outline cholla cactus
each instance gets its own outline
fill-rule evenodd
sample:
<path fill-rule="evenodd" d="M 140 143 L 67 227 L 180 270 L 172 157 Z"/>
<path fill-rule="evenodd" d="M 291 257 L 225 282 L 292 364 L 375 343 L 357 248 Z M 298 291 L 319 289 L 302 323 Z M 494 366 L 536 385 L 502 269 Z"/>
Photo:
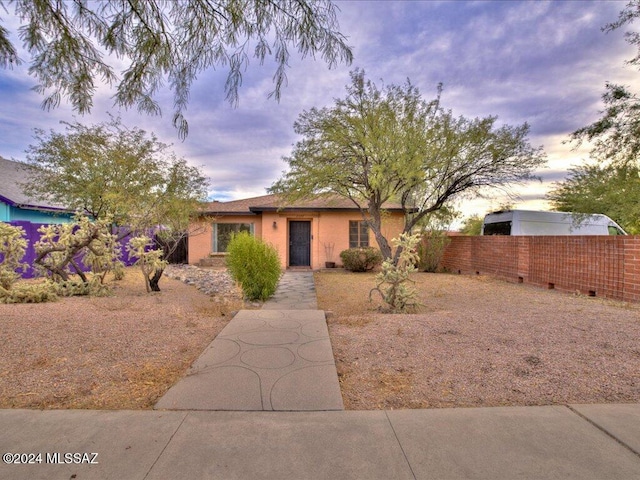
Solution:
<path fill-rule="evenodd" d="M 400 257 L 395 265 L 392 259 L 388 258 L 383 262 L 381 272 L 376 275 L 376 279 L 378 283 L 376 287 L 370 291 L 369 299 L 374 291 L 378 291 L 391 310 L 397 313 L 404 312 L 419 305 L 417 301 L 417 292 L 413 287 L 406 284 L 406 282 L 413 282 L 408 276 L 417 270 L 416 265 L 419 261 L 419 257 L 416 251 L 417 246 L 421 239 L 421 234 L 411 235 L 407 233 L 402 233 L 398 239 L 393 239 L 392 244 L 397 248 L 401 248 Z"/>
<path fill-rule="evenodd" d="M 163 254 L 162 250 L 150 249 L 153 243 L 151 239 L 145 235 L 141 235 L 130 239 L 127 245 L 128 256 L 137 258 L 135 265 L 139 266 L 145 279 L 145 284 L 147 292 L 156 291 L 160 291 L 158 284 L 160 278 L 168 262 L 162 259 Z"/>
<path fill-rule="evenodd" d="M 44 225 L 38 230 L 41 235 L 40 240 L 34 244 L 37 256 L 34 263 L 53 277 L 54 280 L 66 282 L 70 280 L 70 273 L 77 274 L 85 285 L 91 283 L 80 264 L 79 259 L 87 266 L 92 268 L 92 272 L 101 284 L 107 272 L 118 268 L 121 264 L 119 260 L 120 255 L 115 236 L 108 231 L 111 223 L 109 219 L 93 221 L 85 215 L 77 215 L 72 223 Z"/>
<path fill-rule="evenodd" d="M 4 222 L 0 222 L 0 288 L 9 290 L 15 281 L 21 277 L 15 270 L 25 269 L 27 265 L 21 261 L 25 254 L 28 242 L 24 237 L 24 230 L 18 226 L 12 226 Z"/>

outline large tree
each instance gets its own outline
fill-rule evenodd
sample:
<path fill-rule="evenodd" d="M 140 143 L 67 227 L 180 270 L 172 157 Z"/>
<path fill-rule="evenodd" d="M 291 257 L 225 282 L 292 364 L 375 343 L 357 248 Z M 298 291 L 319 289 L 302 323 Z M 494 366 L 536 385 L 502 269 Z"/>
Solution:
<path fill-rule="evenodd" d="M 599 213 L 608 215 L 623 227 L 627 232 L 635 234 L 640 233 L 640 173 L 637 166 L 631 165 L 602 164 L 603 163 L 586 163 L 571 169 L 568 178 L 555 184 L 553 189 L 548 193 L 547 197 L 553 208 L 559 211 L 584 213 L 589 214 Z"/>
<path fill-rule="evenodd" d="M 172 151 L 169 145 L 159 142 L 155 136 L 137 128 L 128 129 L 117 118 L 97 125 L 87 126 L 77 123 L 65 123 L 66 127 L 64 132 L 36 130 L 36 143 L 28 147 L 27 154 L 28 181 L 23 185 L 26 192 L 34 197 L 50 201 L 89 215 L 97 219 L 109 218 L 122 228 L 122 236 L 160 226 L 182 233 L 188 228 L 190 215 L 198 207 L 198 202 L 206 198 L 207 180 L 197 167 L 189 166 L 185 159 L 179 158 Z"/>
<path fill-rule="evenodd" d="M 304 137 L 295 145 L 291 156 L 284 158 L 290 168 L 269 190 L 294 198 L 329 192 L 351 199 L 368 223 L 384 256 L 391 257 L 392 251 L 389 241 L 382 233 L 383 205 L 390 201 L 400 202 L 407 215 L 404 231 L 409 232 L 427 215 L 440 209 L 466 194 L 471 194 L 487 187 L 505 187 L 532 179 L 532 171 L 542 165 L 545 160 L 541 150 L 532 147 L 526 139 L 530 128 L 525 124 L 517 127 L 496 125 L 497 117 L 469 119 L 455 116 L 440 106 L 440 88 L 437 98 L 429 102 L 422 98 L 418 89 L 408 81 L 401 86 L 391 85 L 381 88 L 365 78 L 364 71 L 356 70 L 352 74 L 345 98 L 336 100 L 334 106 L 303 111 L 294 125 L 295 132 Z"/>
<path fill-rule="evenodd" d="M 174 95 L 173 122 L 182 137 L 188 133 L 188 125 L 183 115 L 188 102 L 190 86 L 200 73 L 210 68 L 227 68 L 228 72 L 225 88 L 228 99 L 235 104 L 242 78 L 252 56 L 261 63 L 272 57 L 276 67 L 273 78 L 275 86 L 272 94 L 279 98 L 290 56 L 289 47 L 294 46 L 303 57 L 319 55 L 331 67 L 342 61 L 350 63 L 353 55 L 343 35 L 339 32 L 335 6 L 329 0 L 103 0 L 92 2 L 84 0 L 7 0 L 20 24 L 18 35 L 31 57 L 29 72 L 40 82 L 36 90 L 46 95 L 43 105 L 46 109 L 56 107 L 65 97 L 79 113 L 90 112 L 93 95 L 100 81 L 116 87 L 115 104 L 125 107 L 136 107 L 142 112 L 156 114 L 161 110 L 155 98 L 160 88 L 167 82 Z M 17 50 L 9 38 L 9 31 L 0 25 L 0 66 L 9 67 L 20 62 Z M 126 66 L 118 76 L 109 57 L 113 56 Z"/>
<path fill-rule="evenodd" d="M 584 141 L 592 142 L 591 156 L 601 162 L 618 165 L 635 165 L 640 166 L 640 99 L 625 87 L 607 82 L 605 92 L 602 97 L 605 108 L 601 113 L 602 117 L 589 125 L 574 131 L 571 135 L 571 140 L 579 145 Z"/>
<path fill-rule="evenodd" d="M 573 132 L 570 138 L 577 146 L 586 141 L 591 143 L 591 162 L 585 162 L 581 165 L 570 170 L 569 176 L 565 181 L 558 183 L 548 196 L 555 208 L 562 211 L 575 211 L 585 213 L 604 213 L 611 217 L 632 233 L 640 233 L 640 98 L 625 86 L 607 82 L 602 99 L 605 107 L 599 119 L 588 125 Z M 605 26 L 603 31 L 610 32 L 629 25 L 640 16 L 640 0 L 631 0 L 620 13 L 618 20 Z M 640 67 L 640 33 L 628 31 L 625 35 L 628 42 L 638 48 L 638 54 L 627 63 Z"/>

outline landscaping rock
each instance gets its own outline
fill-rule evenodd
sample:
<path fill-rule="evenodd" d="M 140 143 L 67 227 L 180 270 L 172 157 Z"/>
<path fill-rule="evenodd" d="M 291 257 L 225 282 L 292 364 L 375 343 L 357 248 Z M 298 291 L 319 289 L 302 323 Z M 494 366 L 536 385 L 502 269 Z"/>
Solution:
<path fill-rule="evenodd" d="M 175 264 L 171 264 L 166 267 L 164 273 L 167 277 L 179 280 L 189 285 L 195 286 L 197 289 L 210 296 L 219 296 L 224 297 L 239 296 L 239 290 L 228 272 L 224 269 L 201 268 L 193 265 Z"/>

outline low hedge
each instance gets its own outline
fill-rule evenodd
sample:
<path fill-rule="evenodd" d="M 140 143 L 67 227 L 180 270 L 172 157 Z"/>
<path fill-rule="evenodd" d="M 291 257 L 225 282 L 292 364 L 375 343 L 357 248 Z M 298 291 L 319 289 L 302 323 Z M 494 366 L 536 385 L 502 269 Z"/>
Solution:
<path fill-rule="evenodd" d="M 340 255 L 345 269 L 355 272 L 363 272 L 371 270 L 382 264 L 383 258 L 379 250 L 372 247 L 364 247 L 362 248 L 352 248 L 342 251 Z"/>

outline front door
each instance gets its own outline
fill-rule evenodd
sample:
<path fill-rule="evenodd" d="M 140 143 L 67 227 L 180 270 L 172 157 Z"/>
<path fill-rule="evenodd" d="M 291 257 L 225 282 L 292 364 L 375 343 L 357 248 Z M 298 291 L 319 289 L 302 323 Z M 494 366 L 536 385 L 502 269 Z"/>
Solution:
<path fill-rule="evenodd" d="M 310 266 L 311 236 L 311 221 L 289 221 L 289 266 Z"/>

